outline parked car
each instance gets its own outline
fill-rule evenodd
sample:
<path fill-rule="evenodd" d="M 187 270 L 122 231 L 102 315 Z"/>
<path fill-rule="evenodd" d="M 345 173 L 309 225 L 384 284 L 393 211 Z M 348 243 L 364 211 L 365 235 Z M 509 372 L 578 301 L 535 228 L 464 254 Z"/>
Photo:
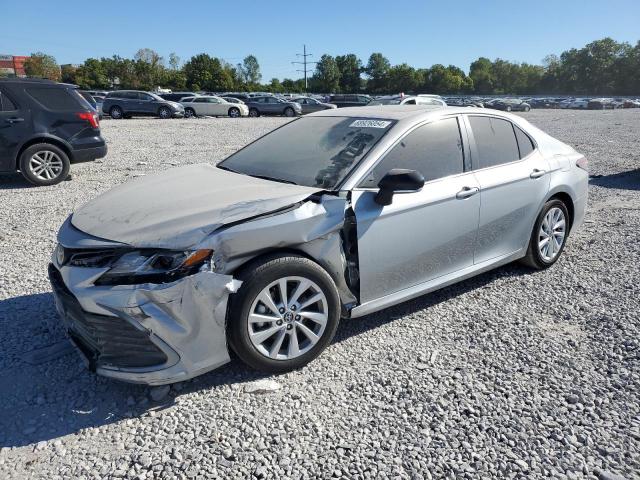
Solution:
<path fill-rule="evenodd" d="M 223 98 L 226 101 L 230 103 L 243 104 L 244 106 L 244 102 L 238 98 L 226 96 L 222 96 L 219 98 Z"/>
<path fill-rule="evenodd" d="M 283 115 L 288 117 L 292 117 L 302 114 L 302 107 L 297 103 L 288 101 L 272 96 L 263 96 L 261 97 L 249 97 L 245 102 L 249 110 L 249 116 L 256 117 L 263 115 Z"/>
<path fill-rule="evenodd" d="M 486 106 L 493 109 L 507 111 L 507 112 L 516 111 L 521 111 L 526 112 L 530 111 L 531 107 L 529 104 L 519 99 L 513 98 L 500 98 L 502 99 L 497 99 Z"/>
<path fill-rule="evenodd" d="M 238 99 L 246 103 L 249 98 L 252 96 L 246 93 L 226 93 L 219 96 L 226 98 L 228 99 L 229 97 Z"/>
<path fill-rule="evenodd" d="M 329 103 L 335 104 L 339 108 L 359 106 L 364 106 L 368 104 L 373 98 L 367 95 L 343 94 L 335 94 L 329 96 Z"/>
<path fill-rule="evenodd" d="M 568 100 L 567 105 L 563 108 L 576 109 L 586 109 L 588 106 L 589 100 L 584 98 L 580 98 L 576 99 L 572 99 Z"/>
<path fill-rule="evenodd" d="M 79 90 L 77 91 L 98 114 L 98 106 L 96 101 L 92 95 L 85 91 Z"/>
<path fill-rule="evenodd" d="M 447 106 L 447 103 L 441 98 L 428 96 L 398 95 L 392 95 L 390 96 L 386 96 L 375 98 L 368 104 L 369 106 L 384 105 L 413 105 L 436 106 L 441 106 L 439 107 Z"/>
<path fill-rule="evenodd" d="M 129 90 L 118 91 L 110 92 L 105 99 L 102 107 L 103 111 L 108 114 L 114 119 L 129 118 L 134 115 L 151 116 L 156 116 L 160 118 L 165 119 L 184 116 L 184 107 L 179 103 L 163 99 L 154 93 L 141 91 Z"/>
<path fill-rule="evenodd" d="M 284 125 L 218 163 L 186 166 L 136 179 L 115 188 L 77 210 L 63 223 L 48 272 L 64 326 L 91 368 L 105 376 L 145 384 L 164 384 L 187 379 L 228 363 L 232 351 L 251 367 L 270 372 L 282 372 L 300 368 L 318 356 L 333 338 L 341 317 L 360 317 L 518 259 L 536 269 L 547 269 L 559 259 L 570 233 L 584 221 L 588 181 L 585 157 L 515 115 L 458 108 L 419 109 L 396 106 L 318 111 Z"/>
<path fill-rule="evenodd" d="M 623 105 L 624 108 L 640 108 L 640 100 L 634 100 L 628 99 L 627 101 L 626 99 Z"/>
<path fill-rule="evenodd" d="M 249 109 L 246 105 L 231 103 L 220 97 L 214 96 L 198 96 L 196 97 L 187 97 L 182 99 L 181 103 L 185 109 L 185 117 L 201 116 L 205 115 L 214 116 L 227 116 L 235 118 L 242 116 L 247 116 L 249 113 Z"/>
<path fill-rule="evenodd" d="M 94 160 L 106 156 L 107 148 L 100 131 L 98 114 L 78 91 L 76 86 L 41 80 L 10 78 L 0 80 L 0 173 L 20 171 L 24 178 L 35 185 L 44 186 L 57 184 L 68 177 L 71 164 Z"/>
<path fill-rule="evenodd" d="M 329 109 L 334 109 L 338 107 L 333 104 L 321 102 L 315 98 L 307 97 L 292 97 L 289 101 L 297 103 L 301 106 L 303 114 L 313 113 L 314 112 Z"/>
<path fill-rule="evenodd" d="M 182 98 L 198 96 L 198 94 L 193 92 L 172 92 L 170 93 L 162 93 L 158 94 L 158 96 L 166 100 L 177 102 L 180 102 Z"/>
<path fill-rule="evenodd" d="M 609 98 L 594 98 L 588 101 L 587 109 L 595 109 L 599 110 L 608 109 L 613 109 L 613 99 Z"/>

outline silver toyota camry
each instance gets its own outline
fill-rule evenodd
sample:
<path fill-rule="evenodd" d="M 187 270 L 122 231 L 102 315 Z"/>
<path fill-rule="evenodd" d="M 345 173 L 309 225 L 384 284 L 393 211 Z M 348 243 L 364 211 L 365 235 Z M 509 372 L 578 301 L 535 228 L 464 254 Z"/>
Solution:
<path fill-rule="evenodd" d="M 218 164 L 191 165 L 136 179 L 109 191 L 76 211 L 61 227 L 49 271 L 57 306 L 69 336 L 94 372 L 126 381 L 156 385 L 184 380 L 226 364 L 232 349 L 246 364 L 264 371 L 281 372 L 301 367 L 319 355 L 332 340 L 341 318 L 363 316 L 518 259 L 535 269 L 547 269 L 559 259 L 571 231 L 582 223 L 587 199 L 587 162 L 581 154 L 518 117 L 507 113 L 461 108 L 406 106 L 378 106 L 321 111 L 293 121 L 255 141 Z"/>

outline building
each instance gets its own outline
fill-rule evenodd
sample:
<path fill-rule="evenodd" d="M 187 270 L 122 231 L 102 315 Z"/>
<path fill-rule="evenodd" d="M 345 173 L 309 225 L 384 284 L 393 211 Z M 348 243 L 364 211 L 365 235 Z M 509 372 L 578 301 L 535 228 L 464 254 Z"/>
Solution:
<path fill-rule="evenodd" d="M 17 56 L 2 54 L 0 54 L 0 75 L 7 76 L 12 76 L 25 77 L 26 75 L 24 68 L 24 64 L 28 57 L 26 56 Z"/>

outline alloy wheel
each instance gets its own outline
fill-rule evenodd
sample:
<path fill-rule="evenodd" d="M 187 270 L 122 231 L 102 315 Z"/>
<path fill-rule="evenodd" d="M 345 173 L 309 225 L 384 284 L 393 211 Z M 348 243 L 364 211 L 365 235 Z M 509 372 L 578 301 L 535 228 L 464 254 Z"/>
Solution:
<path fill-rule="evenodd" d="M 34 153 L 29 160 L 29 169 L 34 176 L 41 180 L 48 181 L 57 178 L 62 172 L 64 167 L 63 162 L 59 155 L 52 151 L 45 150 Z"/>
<path fill-rule="evenodd" d="M 287 276 L 274 281 L 260 291 L 251 306 L 247 320 L 248 330 L 250 341 L 257 351 L 266 357 L 276 360 L 291 360 L 304 354 L 314 347 L 324 334 L 328 319 L 328 302 L 325 294 L 315 282 L 303 277 Z"/>
<path fill-rule="evenodd" d="M 538 235 L 538 247 L 541 257 L 547 262 L 553 261 L 560 251 L 564 242 L 566 234 L 566 221 L 564 213 L 559 207 L 552 207 L 545 215 L 540 227 Z"/>

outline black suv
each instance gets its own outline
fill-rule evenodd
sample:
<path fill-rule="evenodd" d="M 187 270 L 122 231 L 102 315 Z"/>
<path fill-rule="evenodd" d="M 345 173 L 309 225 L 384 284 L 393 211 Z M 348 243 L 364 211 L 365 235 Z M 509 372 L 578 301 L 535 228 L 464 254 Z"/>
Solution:
<path fill-rule="evenodd" d="M 149 116 L 155 116 L 165 119 L 184 116 L 184 108 L 181 104 L 172 101 L 166 100 L 155 94 L 150 92 L 130 90 L 111 91 L 105 98 L 102 107 L 103 113 L 109 115 L 114 119 L 129 118 L 134 115 Z"/>
<path fill-rule="evenodd" d="M 335 94 L 330 96 L 328 103 L 336 104 L 338 108 L 360 106 L 366 106 L 373 98 L 367 95 L 345 94 Z"/>
<path fill-rule="evenodd" d="M 6 173 L 18 170 L 31 183 L 39 186 L 54 185 L 67 178 L 71 163 L 90 161 L 106 156 L 107 150 L 104 139 L 100 135 L 98 115 L 78 91 L 76 86 L 43 80 L 10 78 L 12 79 L 0 79 L 0 172 Z"/>

